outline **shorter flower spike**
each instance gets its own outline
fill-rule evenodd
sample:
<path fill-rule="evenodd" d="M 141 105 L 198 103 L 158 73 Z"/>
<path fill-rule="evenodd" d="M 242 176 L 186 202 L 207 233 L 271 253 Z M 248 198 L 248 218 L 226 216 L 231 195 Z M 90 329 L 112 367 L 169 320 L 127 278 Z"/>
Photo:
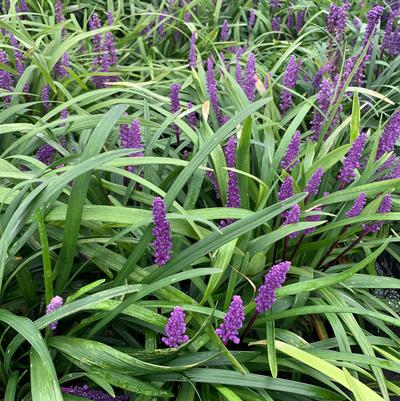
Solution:
<path fill-rule="evenodd" d="M 287 213 L 284 220 L 283 225 L 286 225 L 298 223 L 300 220 L 300 215 L 301 211 L 300 210 L 300 206 L 296 204 Z M 294 232 L 289 235 L 289 238 L 295 238 L 298 234 L 298 232 Z"/>
<path fill-rule="evenodd" d="M 280 189 L 278 193 L 278 200 L 281 201 L 282 201 L 294 195 L 293 186 L 293 180 L 291 176 L 287 176 L 282 183 Z"/>
<path fill-rule="evenodd" d="M 319 214 L 316 214 L 308 216 L 305 219 L 306 222 L 316 222 L 320 220 L 321 216 Z M 311 233 L 315 231 L 315 229 L 317 228 L 313 227 L 305 230 L 304 233 L 306 235 Z M 312 210 L 315 212 L 322 211 L 322 208 L 320 207 L 316 207 Z"/>
<path fill-rule="evenodd" d="M 38 160 L 47 165 L 50 165 L 53 161 L 56 151 L 52 146 L 48 144 L 44 144 L 37 150 L 36 157 Z"/>
<path fill-rule="evenodd" d="M 236 295 L 233 297 L 227 313 L 226 313 L 224 317 L 224 321 L 216 331 L 216 332 L 225 345 L 231 339 L 235 344 L 239 344 L 240 340 L 238 336 L 238 332 L 243 325 L 244 319 L 244 311 L 243 302 L 240 296 Z"/>
<path fill-rule="evenodd" d="M 130 397 L 123 395 L 114 397 L 102 391 L 96 389 L 92 389 L 87 385 L 82 385 L 84 386 L 61 387 L 61 391 L 64 393 L 73 395 L 95 401 L 129 401 Z"/>
<path fill-rule="evenodd" d="M 296 131 L 289 144 L 285 155 L 281 162 L 281 167 L 289 172 L 299 161 L 295 161 L 295 160 L 298 156 L 300 150 L 300 146 L 301 136 L 300 131 Z"/>
<path fill-rule="evenodd" d="M 365 133 L 361 133 L 356 139 L 353 143 L 348 152 L 345 158 L 342 166 L 339 173 L 338 178 L 341 184 L 342 189 L 346 183 L 347 184 L 353 181 L 355 176 L 355 172 L 354 171 L 360 167 L 360 159 L 366 143 L 367 138 Z"/>
<path fill-rule="evenodd" d="M 285 261 L 275 265 L 271 267 L 270 271 L 266 274 L 264 280 L 264 284 L 259 288 L 257 297 L 255 299 L 257 313 L 261 313 L 270 309 L 276 300 L 276 290 L 282 286 L 286 279 L 286 276 L 291 266 L 291 262 Z"/>
<path fill-rule="evenodd" d="M 307 184 L 305 188 L 305 192 L 308 192 L 309 196 L 318 194 L 320 184 L 324 173 L 322 167 L 319 167 L 313 174 Z"/>
<path fill-rule="evenodd" d="M 49 314 L 60 308 L 63 304 L 63 298 L 59 296 L 54 296 L 56 297 L 53 297 L 48 305 L 47 304 L 46 310 L 46 314 Z M 57 327 L 58 323 L 58 321 L 57 321 L 50 323 L 49 328 L 53 331 L 55 331 Z"/>
<path fill-rule="evenodd" d="M 48 85 L 46 85 L 42 88 L 41 93 L 41 99 L 44 111 L 47 112 L 49 111 L 51 107 L 50 98 L 50 86 Z"/>
<path fill-rule="evenodd" d="M 120 136 L 121 148 L 127 149 L 128 148 L 139 149 L 143 149 L 143 146 L 141 142 L 141 128 L 139 120 L 133 120 L 131 125 L 121 125 L 120 130 Z M 145 155 L 141 151 L 130 154 L 129 157 L 141 157 Z M 127 171 L 131 172 L 135 172 L 135 166 L 131 165 L 126 167 Z"/>
<path fill-rule="evenodd" d="M 391 210 L 392 204 L 392 200 L 390 192 L 389 194 L 385 195 L 378 209 L 377 208 L 377 213 L 389 213 Z M 383 225 L 383 221 L 379 221 L 381 222 L 373 223 L 367 223 L 363 225 L 364 232 L 367 233 L 373 233 L 379 231 Z"/>
<path fill-rule="evenodd" d="M 153 211 L 153 221 L 154 225 L 153 232 L 154 239 L 153 243 L 155 255 L 155 261 L 157 265 L 161 266 L 168 262 L 170 258 L 170 254 L 172 247 L 171 234 L 170 225 L 166 218 L 166 210 L 164 200 L 160 197 L 155 197 L 153 201 L 152 207 Z"/>
<path fill-rule="evenodd" d="M 280 101 L 280 109 L 282 113 L 284 113 L 289 110 L 292 104 L 292 94 L 289 90 L 294 88 L 298 79 L 299 74 L 302 61 L 296 62 L 295 56 L 291 56 L 284 76 L 283 83 L 284 88 L 283 88 Z"/>
<path fill-rule="evenodd" d="M 379 140 L 377 153 L 376 158 L 377 159 L 381 158 L 386 152 L 390 152 L 394 150 L 396 143 L 400 136 L 400 109 L 397 109 L 392 115 L 387 123 L 381 136 Z"/>
<path fill-rule="evenodd" d="M 194 32 L 192 32 L 190 41 L 189 58 L 189 63 L 190 67 L 195 68 L 197 63 L 196 46 L 196 33 Z"/>
<path fill-rule="evenodd" d="M 244 91 L 249 101 L 252 102 L 254 99 L 254 93 L 256 85 L 256 61 L 255 57 L 253 53 L 250 53 L 248 57 L 246 66 L 245 70 L 245 74 Z"/>
<path fill-rule="evenodd" d="M 184 310 L 180 307 L 175 307 L 171 313 L 170 317 L 165 327 L 165 332 L 168 337 L 162 337 L 163 343 L 172 348 L 177 347 L 182 344 L 188 341 L 189 337 L 185 334 L 186 332 L 185 315 Z"/>
<path fill-rule="evenodd" d="M 188 122 L 189 126 L 193 129 L 197 126 L 197 119 L 196 114 L 193 110 L 193 112 L 189 113 L 188 118 Z M 190 102 L 188 102 L 188 106 L 187 104 L 188 109 L 192 109 L 193 108 L 193 104 Z"/>
<path fill-rule="evenodd" d="M 367 198 L 365 192 L 362 192 L 354 202 L 354 203 L 350 210 L 346 212 L 346 216 L 349 218 L 356 217 L 361 214 L 365 206 Z"/>
<path fill-rule="evenodd" d="M 220 40 L 223 42 L 227 41 L 229 37 L 229 28 L 228 21 L 225 19 L 222 26 L 220 36 Z"/>

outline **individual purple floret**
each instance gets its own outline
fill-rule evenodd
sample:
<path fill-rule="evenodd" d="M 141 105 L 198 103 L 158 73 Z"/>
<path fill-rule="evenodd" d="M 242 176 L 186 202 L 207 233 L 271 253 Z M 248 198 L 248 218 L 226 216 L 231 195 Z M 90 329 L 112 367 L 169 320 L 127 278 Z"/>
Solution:
<path fill-rule="evenodd" d="M 222 26 L 220 34 L 220 40 L 223 42 L 227 41 L 229 38 L 229 28 L 228 21 L 225 19 Z"/>
<path fill-rule="evenodd" d="M 85 398 L 94 401 L 129 401 L 130 396 L 121 395 L 114 397 L 110 395 L 99 390 L 94 389 L 90 389 L 88 385 L 84 385 L 82 386 L 78 386 L 68 387 L 62 386 L 60 390 L 64 393 L 69 394 L 76 396 Z"/>
<path fill-rule="evenodd" d="M 168 337 L 162 337 L 163 343 L 172 348 L 177 347 L 182 344 L 188 341 L 189 337 L 185 334 L 186 332 L 185 315 L 184 310 L 180 307 L 175 307 L 171 313 L 167 323 L 165 327 L 165 332 Z"/>
<path fill-rule="evenodd" d="M 321 216 L 322 215 L 316 214 L 312 214 L 314 215 L 307 216 L 305 219 L 306 222 L 316 222 L 320 220 Z M 315 231 L 316 227 L 312 227 L 305 230 L 304 229 L 304 234 L 307 235 L 312 233 Z M 322 208 L 317 206 L 313 210 L 314 212 L 318 212 L 322 211 Z"/>
<path fill-rule="evenodd" d="M 365 192 L 362 192 L 354 202 L 353 207 L 352 205 L 351 209 L 346 212 L 346 216 L 349 218 L 356 217 L 361 214 L 364 208 L 366 203 L 367 197 Z"/>
<path fill-rule="evenodd" d="M 361 133 L 353 143 L 348 152 L 344 160 L 338 176 L 338 179 L 340 183 L 340 188 L 342 188 L 347 184 L 353 181 L 355 174 L 355 170 L 360 167 L 360 159 L 365 146 L 367 137 L 365 133 Z"/>
<path fill-rule="evenodd" d="M 274 17 L 273 17 L 271 22 L 272 30 L 274 31 L 279 32 L 281 28 L 281 21 L 280 17 L 276 16 Z"/>
<path fill-rule="evenodd" d="M 301 59 L 297 63 L 295 57 L 291 56 L 284 76 L 283 83 L 284 88 L 283 88 L 280 101 L 280 110 L 284 113 L 289 110 L 292 104 L 292 94 L 289 90 L 294 88 L 296 84 L 299 75 L 301 64 Z"/>
<path fill-rule="evenodd" d="M 208 94 L 210 98 L 210 101 L 212 105 L 220 125 L 223 125 L 225 121 L 223 116 L 220 110 L 218 100 L 218 95 L 217 84 L 215 79 L 214 70 L 214 65 L 212 59 L 208 58 L 207 64 L 207 68 L 206 81 Z"/>
<path fill-rule="evenodd" d="M 253 53 L 250 53 L 248 57 L 248 58 L 245 70 L 244 89 L 244 91 L 249 101 L 252 102 L 254 98 L 254 94 L 256 85 L 256 61 L 255 57 Z"/>
<path fill-rule="evenodd" d="M 180 110 L 180 106 L 179 93 L 181 88 L 181 84 L 177 83 L 173 83 L 170 87 L 170 109 L 171 113 L 175 113 L 179 111 Z M 175 124 L 173 124 L 173 128 L 176 134 L 176 139 L 178 146 L 180 142 L 180 131 L 179 127 Z"/>
<path fill-rule="evenodd" d="M 300 212 L 301 214 L 300 206 L 296 204 L 288 211 L 282 224 L 282 225 L 286 225 L 298 223 L 300 220 Z M 298 234 L 298 232 L 294 232 L 289 235 L 289 238 L 295 238 Z"/>
<path fill-rule="evenodd" d="M 296 131 L 287 148 L 285 155 L 280 164 L 282 168 L 288 171 L 290 171 L 299 161 L 295 161 L 295 160 L 298 156 L 300 150 L 300 146 L 301 136 L 300 131 Z"/>
<path fill-rule="evenodd" d="M 248 21 L 249 31 L 251 32 L 253 30 L 255 23 L 256 18 L 255 11 L 254 9 L 250 9 L 249 13 L 249 17 Z"/>
<path fill-rule="evenodd" d="M 190 41 L 189 60 L 189 66 L 193 68 L 195 68 L 197 64 L 196 45 L 196 33 L 194 32 L 192 32 Z"/>
<path fill-rule="evenodd" d="M 266 274 L 264 280 L 264 284 L 259 288 L 257 297 L 255 299 L 257 313 L 261 313 L 270 309 L 276 300 L 276 290 L 282 286 L 286 279 L 286 276 L 291 266 L 291 262 L 285 261 L 275 265 L 271 267 L 270 271 Z"/>
<path fill-rule="evenodd" d="M 311 129 L 312 133 L 311 140 L 314 141 L 318 141 L 319 139 L 324 125 L 328 119 L 327 113 L 331 105 L 332 99 L 334 93 L 334 89 L 333 85 L 329 79 L 323 79 L 320 86 L 320 90 L 317 96 L 316 102 L 319 109 L 315 109 L 311 123 Z"/>
<path fill-rule="evenodd" d="M 387 123 L 383 132 L 379 140 L 376 158 L 377 159 L 381 158 L 386 152 L 390 152 L 394 150 L 396 143 L 400 136 L 400 109 L 397 109 L 392 115 Z"/>
<path fill-rule="evenodd" d="M 59 296 L 56 296 L 52 298 L 50 302 L 47 306 L 46 309 L 46 314 L 49 314 L 60 308 L 63 304 L 63 298 Z M 57 327 L 58 323 L 58 321 L 56 321 L 49 324 L 49 328 L 53 331 L 55 331 Z"/>
<path fill-rule="evenodd" d="M 277 196 L 279 201 L 282 201 L 293 196 L 294 192 L 293 187 L 293 180 L 291 176 L 286 176 L 284 180 L 281 185 L 280 189 Z"/>
<path fill-rule="evenodd" d="M 50 87 L 48 84 L 44 86 L 41 91 L 41 100 L 44 111 L 47 112 L 50 110 L 51 106 L 51 104 L 49 100 L 50 98 Z"/>
<path fill-rule="evenodd" d="M 0 70 L 0 88 L 6 91 L 11 92 L 14 83 L 12 74 L 5 70 Z M 8 65 L 8 58 L 7 54 L 4 50 L 0 49 L 0 63 L 6 65 Z M 6 103 L 11 103 L 11 96 L 7 96 L 3 98 Z"/>
<path fill-rule="evenodd" d="M 130 148 L 135 149 L 143 149 L 143 146 L 141 142 L 141 128 L 139 120 L 133 120 L 130 125 L 125 124 L 120 126 L 120 136 L 121 148 L 128 149 Z M 140 157 L 144 156 L 144 152 L 139 151 L 129 154 L 129 157 Z M 126 167 L 127 171 L 131 172 L 135 172 L 135 166 L 131 165 Z"/>
<path fill-rule="evenodd" d="M 304 24 L 305 14 L 306 13 L 305 10 L 301 10 L 300 12 L 299 10 L 296 16 L 296 30 L 299 34 L 302 29 Z"/>
<path fill-rule="evenodd" d="M 310 179 L 306 185 L 305 190 L 308 194 L 308 196 L 317 195 L 319 190 L 320 185 L 324 172 L 322 168 L 323 167 L 318 167 L 317 169 L 312 175 Z"/>
<path fill-rule="evenodd" d="M 389 213 L 391 210 L 392 205 L 392 201 L 391 194 L 389 193 L 384 196 L 384 197 L 378 209 L 377 208 L 377 213 Z M 374 233 L 378 231 L 382 228 L 384 222 L 382 221 L 378 221 L 380 222 L 372 223 L 367 223 L 363 225 L 364 233 Z"/>
<path fill-rule="evenodd" d="M 240 343 L 240 338 L 238 337 L 238 333 L 242 326 L 245 318 L 244 313 L 243 301 L 240 296 L 236 295 L 233 297 L 227 313 L 226 313 L 224 317 L 224 322 L 216 330 L 216 332 L 221 339 L 224 344 L 227 344 L 229 340 L 233 341 L 236 345 Z"/>
<path fill-rule="evenodd" d="M 188 114 L 188 122 L 189 126 L 193 129 L 197 126 L 197 119 L 196 114 L 194 111 Z M 188 102 L 188 106 L 187 104 L 188 109 L 192 109 L 193 108 L 193 104 L 190 102 Z"/>
<path fill-rule="evenodd" d="M 44 144 L 37 150 L 36 157 L 38 160 L 47 165 L 48 165 L 52 164 L 56 151 L 55 150 L 52 146 L 48 144 Z"/>
<path fill-rule="evenodd" d="M 153 242 L 155 257 L 155 261 L 158 266 L 161 266 L 168 262 L 172 248 L 171 232 L 170 225 L 166 218 L 166 209 L 164 201 L 161 197 L 155 197 L 153 201 L 152 207 L 153 211 L 153 221 L 154 225 L 153 232 L 154 241 Z"/>

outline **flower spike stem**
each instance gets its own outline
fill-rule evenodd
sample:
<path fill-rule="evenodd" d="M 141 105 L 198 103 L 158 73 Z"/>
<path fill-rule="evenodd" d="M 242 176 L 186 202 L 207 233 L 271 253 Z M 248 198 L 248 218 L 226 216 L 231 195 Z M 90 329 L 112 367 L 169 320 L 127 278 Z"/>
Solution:
<path fill-rule="evenodd" d="M 259 312 L 256 310 L 250 319 L 244 331 L 241 336 L 241 342 L 245 338 L 251 329 L 258 316 Z"/>

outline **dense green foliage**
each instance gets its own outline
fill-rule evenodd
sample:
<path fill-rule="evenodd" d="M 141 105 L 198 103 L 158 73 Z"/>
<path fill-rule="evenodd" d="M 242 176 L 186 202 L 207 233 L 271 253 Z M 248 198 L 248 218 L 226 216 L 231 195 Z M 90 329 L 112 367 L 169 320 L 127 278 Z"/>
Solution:
<path fill-rule="evenodd" d="M 291 11 L 286 0 L 274 11 L 268 2 L 193 0 L 183 7 L 164 1 L 63 1 L 65 21 L 56 23 L 53 1 L 31 0 L 28 13 L 15 13 L 18 2 L 11 0 L 9 11 L 0 16 L 1 46 L 10 60 L 0 67 L 14 76 L 12 93 L 0 89 L 0 231 L 0 401 L 71 401 L 84 399 L 60 392 L 60 386 L 88 385 L 111 394 L 128 394 L 132 400 L 224 401 L 291 401 L 330 400 L 381 401 L 400 394 L 400 383 L 388 380 L 386 372 L 400 373 L 398 303 L 380 296 L 385 289 L 400 289 L 399 279 L 377 275 L 376 260 L 385 253 L 398 261 L 398 237 L 395 223 L 398 219 L 400 178 L 390 177 L 381 169 L 391 153 L 375 158 L 383 128 L 400 103 L 398 57 L 380 51 L 389 9 L 387 3 L 378 33 L 369 41 L 374 44 L 363 83 L 355 88 L 348 78 L 325 114 L 323 133 L 317 143 L 310 140 L 318 90 L 311 85 L 314 76 L 330 57 L 328 43 L 334 42 L 327 29 L 328 1 L 293 1 Z M 242 329 L 242 343 L 224 345 L 216 333 L 234 295 L 242 296 L 247 324 L 254 312 L 256 293 L 271 265 L 286 258 L 293 264 L 271 310 L 258 315 L 250 331 Z M 345 61 L 354 55 L 360 64 L 365 52 L 362 43 L 369 9 L 374 5 L 368 0 L 361 6 L 353 0 L 343 42 L 338 45 L 340 78 L 343 74 Z M 155 195 L 165 199 L 173 240 L 172 258 L 163 266 L 154 265 L 151 204 Z M 93 71 L 93 36 L 113 32 L 119 62 L 104 73 Z M 236 58 L 232 46 L 243 46 L 242 68 L 244 74 L 249 52 L 255 55 L 258 75 L 255 98 L 251 103 L 235 78 Z M 170 311 L 177 306 L 184 308 L 189 341 L 177 348 L 167 348 L 161 340 Z M 362 131 L 368 134 L 361 164 L 352 182 L 342 187 L 337 179 L 345 154 Z M 284 115 L 279 108 L 285 70 L 292 54 L 302 61 L 300 76 L 292 92 L 294 105 Z M 137 118 L 141 122 L 144 156 L 131 159 L 132 149 L 120 149 L 119 128 Z M 214 58 L 220 108 L 229 120 L 220 126 L 208 95 L 206 77 L 208 57 Z M 279 166 L 297 129 L 302 133 L 299 161 L 289 173 Z M 242 207 L 226 208 L 228 172 L 237 172 Z M 223 150 L 230 135 L 237 137 L 236 168 L 227 168 Z M 319 166 L 325 172 L 317 195 L 307 196 L 305 185 Z M 288 173 L 294 178 L 294 196 L 279 202 L 276 194 Z M 280 214 L 297 203 L 301 209 L 300 223 L 282 225 Z M 345 214 L 363 191 L 367 194 L 368 204 L 360 215 L 349 219 Z M 37 159 L 36 150 L 46 143 L 57 149 L 50 166 Z M 18 75 L 10 33 L 16 37 L 25 61 L 24 72 Z M 181 83 L 179 111 L 171 112 L 169 94 L 172 83 Z M 286 27 L 289 13 L 306 13 L 300 32 Z M 197 68 L 188 66 L 191 32 L 196 32 Z M 46 306 L 55 295 L 63 296 L 64 306 L 46 316 Z M 66 52 L 69 59 L 66 77 L 56 77 L 55 67 Z M 385 194 L 392 193 L 392 211 L 384 214 L 376 212 Z M 91 32 L 87 21 L 96 10 L 104 26 Z M 364 234 L 363 223 L 385 221 L 379 232 Z M 51 106 L 47 111 L 40 92 L 49 84 Z M 229 23 L 229 40 L 219 40 L 224 19 Z M 206 172 L 214 171 L 221 196 L 220 200 Z M 108 82 L 98 90 L 92 81 L 95 74 Z M 197 126 L 191 127 L 187 120 L 190 112 L 197 111 Z M 272 31 L 272 18 L 280 16 L 281 32 Z M 255 26 L 249 30 L 249 9 L 255 8 Z M 107 26 L 106 11 L 113 11 L 114 23 Z M 355 15 L 362 23 L 360 33 L 353 21 Z M 53 333 L 47 326 L 57 320 L 59 325 Z M 176 125 L 180 130 L 180 144 L 176 140 Z M 317 214 L 320 220 L 306 221 Z M 221 222 L 233 219 L 225 228 Z M 316 227 L 306 236 L 304 230 Z"/>

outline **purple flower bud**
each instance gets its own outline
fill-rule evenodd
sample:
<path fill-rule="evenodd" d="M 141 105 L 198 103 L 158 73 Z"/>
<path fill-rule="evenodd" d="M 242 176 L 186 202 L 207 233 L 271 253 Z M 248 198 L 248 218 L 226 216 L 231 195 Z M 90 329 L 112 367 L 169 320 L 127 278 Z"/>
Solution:
<path fill-rule="evenodd" d="M 155 255 L 155 261 L 158 266 L 161 266 L 168 262 L 172 248 L 171 232 L 170 225 L 166 218 L 166 210 L 165 206 L 164 201 L 161 197 L 155 197 L 152 204 L 153 212 L 153 224 L 154 222 L 153 235 L 154 239 L 153 243 Z"/>
<path fill-rule="evenodd" d="M 385 153 L 393 151 L 397 141 L 400 136 L 400 109 L 397 109 L 392 115 L 387 123 L 383 132 L 379 140 L 377 153 L 376 158 L 378 159 L 382 157 Z"/>
<path fill-rule="evenodd" d="M 208 58 L 207 64 L 207 68 L 206 81 L 208 94 L 212 105 L 220 125 L 224 125 L 224 118 L 220 110 L 218 100 L 218 95 L 217 84 L 215 79 L 214 70 L 214 65 L 212 59 Z"/>
<path fill-rule="evenodd" d="M 349 218 L 356 217 L 361 214 L 365 206 L 367 198 L 365 192 L 362 192 L 354 202 L 352 207 L 351 208 L 351 209 L 346 212 L 346 216 Z"/>
<path fill-rule="evenodd" d="M 328 116 L 326 116 L 331 104 L 332 99 L 334 92 L 334 87 L 329 79 L 324 79 L 320 86 L 320 90 L 317 96 L 317 101 L 318 109 L 314 110 L 313 118 L 311 124 L 311 129 L 312 133 L 311 140 L 318 141 L 322 131 L 324 125 Z"/>
<path fill-rule="evenodd" d="M 62 386 L 60 390 L 64 393 L 73 395 L 95 401 L 129 401 L 130 397 L 125 395 L 119 396 L 114 397 L 110 395 L 99 390 L 91 389 L 86 385 L 80 386 L 66 387 Z"/>
<path fill-rule="evenodd" d="M 44 144 L 37 150 L 36 157 L 38 160 L 47 165 L 48 165 L 52 164 L 56 151 L 55 150 L 52 146 L 48 144 Z"/>
<path fill-rule="evenodd" d="M 222 26 L 220 36 L 220 40 L 223 42 L 227 41 L 229 38 L 229 28 L 228 21 L 225 19 Z"/>
<path fill-rule="evenodd" d="M 172 348 L 177 347 L 182 344 L 188 341 L 189 337 L 185 334 L 186 332 L 185 315 L 184 310 L 180 307 L 175 307 L 171 314 L 169 319 L 165 327 L 165 332 L 168 337 L 162 337 L 163 343 Z"/>
<path fill-rule="evenodd" d="M 320 220 L 321 216 L 322 215 L 316 214 L 312 214 L 314 215 L 307 216 L 305 219 L 306 222 L 316 222 Z M 315 231 L 315 229 L 317 228 L 314 227 L 304 230 L 304 234 L 306 235 L 310 234 Z M 316 207 L 312 210 L 316 212 L 322 211 L 322 208 L 320 207 Z"/>
<path fill-rule="evenodd" d="M 289 110 L 292 104 L 292 93 L 287 89 L 293 89 L 295 86 L 298 79 L 299 74 L 302 61 L 296 62 L 296 58 L 293 56 L 291 56 L 284 76 L 283 83 L 284 88 L 282 91 L 280 103 L 280 110 L 284 113 Z"/>
<path fill-rule="evenodd" d="M 188 114 L 188 122 L 189 126 L 193 129 L 197 126 L 197 119 L 196 114 L 194 111 Z M 187 104 L 188 109 L 192 109 L 193 107 L 192 103 L 190 102 L 188 102 L 188 106 Z"/>
<path fill-rule="evenodd" d="M 245 70 L 245 74 L 244 91 L 249 101 L 252 102 L 254 98 L 254 93 L 256 85 L 256 62 L 255 57 L 253 53 L 250 53 L 248 57 L 248 58 Z"/>
<path fill-rule="evenodd" d="M 392 203 L 391 193 L 387 193 L 389 194 L 385 195 L 378 209 L 377 208 L 377 213 L 388 213 L 391 211 Z M 367 233 L 374 233 L 378 231 L 382 228 L 383 224 L 383 220 L 379 222 L 375 223 L 367 223 L 363 225 L 364 232 Z"/>
<path fill-rule="evenodd" d="M 301 214 L 300 206 L 296 204 L 289 210 L 285 216 L 285 220 L 283 221 L 282 225 L 294 224 L 299 222 L 300 220 L 300 212 Z M 298 232 L 295 232 L 291 234 L 290 233 L 289 238 L 295 238 L 298 234 Z"/>
<path fill-rule="evenodd" d="M 196 45 L 196 33 L 194 32 L 192 32 L 190 42 L 189 59 L 189 63 L 190 67 L 195 68 L 197 64 Z"/>
<path fill-rule="evenodd" d="M 324 173 L 322 167 L 318 167 L 316 171 L 315 171 L 306 185 L 305 190 L 305 192 L 308 192 L 308 196 L 317 195 L 319 190 L 320 184 Z"/>
<path fill-rule="evenodd" d="M 261 313 L 270 309 L 276 300 L 276 290 L 282 286 L 286 279 L 286 276 L 291 266 L 291 262 L 285 261 L 275 265 L 271 267 L 270 271 L 266 274 L 264 280 L 264 284 L 259 288 L 257 297 L 255 299 L 257 313 Z"/>
<path fill-rule="evenodd" d="M 120 136 L 121 148 L 127 149 L 131 148 L 136 149 L 143 149 L 143 146 L 141 142 L 141 128 L 139 120 L 133 120 L 130 126 L 125 124 L 120 126 Z M 129 157 L 140 157 L 144 156 L 144 153 L 140 151 L 129 154 Z M 126 167 L 127 171 L 131 172 L 135 172 L 135 166 L 131 165 Z"/>
<path fill-rule="evenodd" d="M 284 157 L 281 162 L 281 167 L 289 172 L 296 164 L 300 162 L 295 160 L 298 156 L 300 149 L 301 136 L 300 131 L 296 131 L 287 148 L 287 150 Z"/>
<path fill-rule="evenodd" d="M 48 85 L 46 85 L 42 88 L 41 93 L 41 99 L 44 111 L 47 113 L 50 109 L 51 108 L 51 104 L 49 100 L 50 98 L 50 86 Z"/>
<path fill-rule="evenodd" d="M 279 32 L 281 28 L 280 27 L 281 22 L 280 17 L 275 16 L 275 18 L 274 16 L 271 23 L 272 27 L 272 30 L 278 32 Z"/>
<path fill-rule="evenodd" d="M 343 188 L 347 184 L 353 181 L 355 175 L 354 171 L 360 167 L 360 160 L 363 150 L 365 146 L 367 137 L 365 133 L 361 133 L 355 141 L 354 141 L 345 158 L 342 166 L 339 173 L 338 178 L 339 182 L 341 183 L 340 187 Z"/>
<path fill-rule="evenodd" d="M 60 308 L 63 304 L 63 298 L 59 296 L 54 296 L 56 297 L 53 297 L 48 305 L 47 304 L 46 310 L 46 314 L 49 314 Z M 57 321 L 50 323 L 49 328 L 53 331 L 55 331 L 57 327 L 58 323 L 58 321 Z"/>
<path fill-rule="evenodd" d="M 216 331 L 216 332 L 225 345 L 230 340 L 236 344 L 240 344 L 240 338 L 238 337 L 238 333 L 242 326 L 245 318 L 244 313 L 243 301 L 240 296 L 236 295 L 233 297 L 227 313 L 226 313 L 224 317 L 224 321 Z"/>

